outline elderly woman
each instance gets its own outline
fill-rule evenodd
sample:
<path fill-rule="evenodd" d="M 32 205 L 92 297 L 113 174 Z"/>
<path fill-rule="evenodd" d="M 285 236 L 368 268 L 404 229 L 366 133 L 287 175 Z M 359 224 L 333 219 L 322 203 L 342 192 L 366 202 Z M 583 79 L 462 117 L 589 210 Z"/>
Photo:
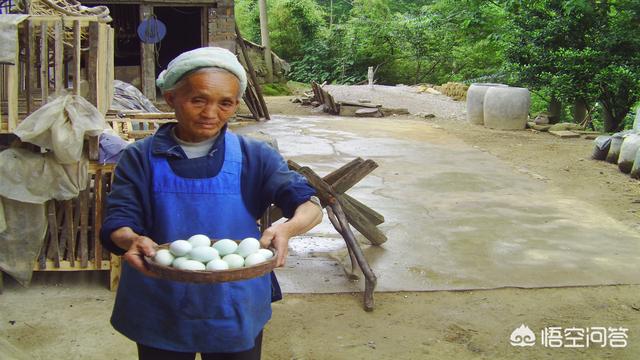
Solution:
<path fill-rule="evenodd" d="M 278 252 L 277 265 L 283 266 L 290 237 L 306 232 L 321 221 L 322 213 L 314 196 L 314 191 L 300 175 L 289 170 L 281 156 L 266 144 L 234 134 L 227 130 L 227 122 L 234 114 L 247 85 L 246 72 L 233 53 L 223 49 L 209 47 L 186 52 L 174 59 L 156 81 L 166 101 L 175 111 L 177 123 L 164 125 L 152 136 L 128 146 L 118 164 L 101 234 L 103 245 L 116 254 L 123 254 L 124 263 L 111 321 L 114 328 L 137 343 L 139 359 L 194 359 L 196 353 L 201 353 L 204 359 L 259 359 L 263 328 L 271 316 L 271 302 L 281 298 L 279 287 L 273 273 L 249 280 L 209 285 L 182 283 L 153 278 L 143 264 L 142 255 L 153 256 L 157 245 L 201 233 L 213 238 L 259 238 L 263 245 L 272 244 Z M 280 207 L 289 221 L 273 225 L 260 234 L 256 221 L 272 202 Z"/>

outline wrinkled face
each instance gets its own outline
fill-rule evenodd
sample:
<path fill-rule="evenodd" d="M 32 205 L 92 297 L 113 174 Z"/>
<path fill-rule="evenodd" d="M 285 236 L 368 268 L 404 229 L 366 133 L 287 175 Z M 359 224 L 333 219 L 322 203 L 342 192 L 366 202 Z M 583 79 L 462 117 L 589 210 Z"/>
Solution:
<path fill-rule="evenodd" d="M 174 109 L 178 123 L 176 127 L 176 136 L 182 140 L 190 142 L 200 142 L 217 136 L 221 129 L 234 114 L 239 104 L 238 94 L 240 88 L 239 81 L 233 74 L 225 72 L 210 72 L 204 71 L 188 76 L 180 86 L 173 90 L 164 94 L 165 101 Z"/>

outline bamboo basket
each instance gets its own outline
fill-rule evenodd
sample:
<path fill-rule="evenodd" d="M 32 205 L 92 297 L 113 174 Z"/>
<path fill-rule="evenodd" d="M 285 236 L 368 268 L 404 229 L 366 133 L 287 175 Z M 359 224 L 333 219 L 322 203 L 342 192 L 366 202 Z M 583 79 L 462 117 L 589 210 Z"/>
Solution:
<path fill-rule="evenodd" d="M 211 271 L 207 270 L 200 271 L 182 270 L 171 267 L 160 265 L 156 263 L 150 257 L 145 257 L 145 262 L 151 272 L 155 274 L 161 279 L 170 280 L 181 282 L 198 283 L 219 283 L 235 281 L 246 280 L 262 276 L 270 272 L 275 268 L 277 256 L 277 251 L 273 248 L 269 248 L 274 254 L 274 256 L 262 263 L 250 267 L 246 267 L 235 269 Z M 169 249 L 169 243 L 158 246 L 158 249 Z"/>

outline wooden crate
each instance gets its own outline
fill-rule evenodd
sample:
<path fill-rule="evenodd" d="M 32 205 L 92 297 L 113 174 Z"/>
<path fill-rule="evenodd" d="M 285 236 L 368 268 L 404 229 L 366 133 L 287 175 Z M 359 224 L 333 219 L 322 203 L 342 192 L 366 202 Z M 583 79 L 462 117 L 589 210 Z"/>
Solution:
<path fill-rule="evenodd" d="M 88 99 L 104 114 L 110 105 L 113 94 L 114 60 L 114 30 L 108 25 L 99 21 L 95 16 L 34 16 L 19 24 L 17 49 L 14 65 L 0 65 L 0 133 L 12 133 L 20 121 L 46 103 L 49 96 L 64 90 L 77 95 L 85 93 Z M 85 85 L 89 89 L 82 89 L 82 73 L 87 74 Z"/>
<path fill-rule="evenodd" d="M 50 200 L 46 206 L 49 228 L 35 267 L 33 271 L 110 271 L 110 289 L 115 289 L 119 280 L 120 258 L 110 253 L 102 247 L 99 237 L 103 216 L 103 212 L 106 196 L 110 190 L 114 168 L 113 164 L 102 165 L 92 162 L 89 167 L 89 183 L 87 189 L 81 192 L 77 198 L 65 201 Z"/>

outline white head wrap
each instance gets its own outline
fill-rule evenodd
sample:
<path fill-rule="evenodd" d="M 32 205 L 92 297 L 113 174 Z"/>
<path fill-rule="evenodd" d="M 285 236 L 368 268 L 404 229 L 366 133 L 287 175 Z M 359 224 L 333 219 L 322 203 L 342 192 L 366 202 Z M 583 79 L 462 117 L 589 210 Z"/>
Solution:
<path fill-rule="evenodd" d="M 157 85 L 163 92 L 172 88 L 185 73 L 195 69 L 207 67 L 217 67 L 227 70 L 233 74 L 239 79 L 241 94 L 244 94 L 247 84 L 247 77 L 244 68 L 233 53 L 226 49 L 218 47 L 204 47 L 182 53 L 170 62 L 165 70 L 160 73 L 156 81 Z"/>

